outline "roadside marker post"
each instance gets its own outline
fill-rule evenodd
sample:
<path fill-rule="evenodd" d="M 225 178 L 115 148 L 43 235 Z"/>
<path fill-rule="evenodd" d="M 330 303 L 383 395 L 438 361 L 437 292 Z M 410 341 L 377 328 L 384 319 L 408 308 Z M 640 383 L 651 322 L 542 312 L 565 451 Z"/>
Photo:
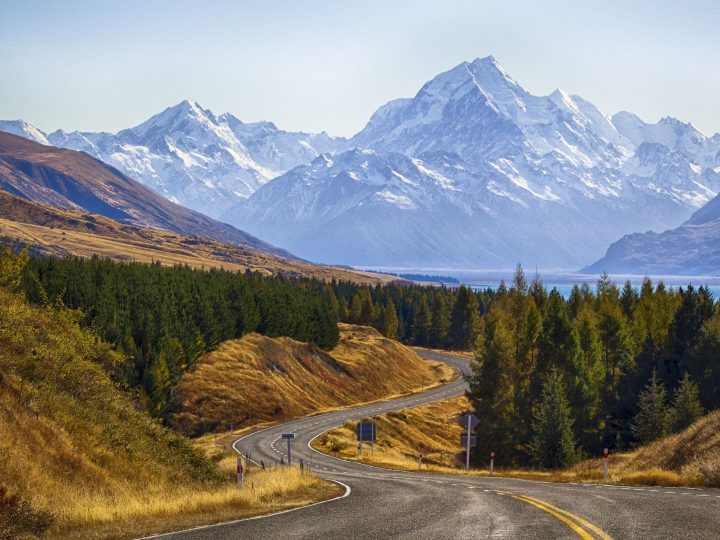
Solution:
<path fill-rule="evenodd" d="M 361 458 L 362 456 L 362 441 L 358 441 L 357 450 L 358 454 L 358 458 Z"/>
<path fill-rule="evenodd" d="M 603 478 L 604 482 L 608 482 L 608 459 L 609 453 L 608 448 L 604 448 L 603 455 Z"/>
<path fill-rule="evenodd" d="M 419 469 L 423 468 L 422 467 L 423 456 L 422 453 L 420 453 L 419 458 Z"/>
<path fill-rule="evenodd" d="M 494 459 L 495 455 L 494 451 L 491 451 L 490 462 L 490 473 L 491 477 L 493 475 L 494 467 Z"/>
<path fill-rule="evenodd" d="M 250 452 L 246 452 L 245 456 L 246 470 L 246 474 L 249 474 L 250 466 Z"/>
<path fill-rule="evenodd" d="M 287 440 L 287 448 L 288 466 L 291 466 L 292 462 L 291 453 L 291 444 L 292 440 L 296 437 L 295 433 L 283 433 L 282 436 L 283 439 Z"/>
<path fill-rule="evenodd" d="M 243 489 L 244 480 L 243 475 L 244 477 L 244 470 L 242 462 L 242 456 L 238 456 L 237 461 L 237 485 L 239 489 Z"/>
<path fill-rule="evenodd" d="M 304 473 L 304 461 L 302 457 L 300 459 L 299 457 L 299 462 L 301 474 L 302 476 Z"/>

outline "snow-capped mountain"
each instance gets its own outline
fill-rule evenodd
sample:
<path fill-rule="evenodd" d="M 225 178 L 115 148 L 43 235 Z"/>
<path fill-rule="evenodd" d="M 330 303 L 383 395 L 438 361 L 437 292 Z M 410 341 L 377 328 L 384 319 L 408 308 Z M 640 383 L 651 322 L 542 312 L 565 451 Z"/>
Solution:
<path fill-rule="evenodd" d="M 708 138 L 691 125 L 668 117 L 652 125 L 625 111 L 609 117 L 583 98 L 560 90 L 539 97 L 525 90 L 491 57 L 464 62 L 427 82 L 414 97 L 394 100 L 378 109 L 364 129 L 349 140 L 318 134 L 284 132 L 269 122 L 246 124 L 229 114 L 217 116 L 189 100 L 168 109 L 136 127 L 115 134 L 54 132 L 46 137 L 51 144 L 84 151 L 116 167 L 174 201 L 230 222 L 301 256 L 318 261 L 356 265 L 489 268 L 512 267 L 518 261 L 547 268 L 574 269 L 602 256 L 609 244 L 629 232 L 675 228 L 720 191 L 720 133 Z M 46 135 L 25 124 L 14 123 L 7 128 L 38 140 Z"/>
<path fill-rule="evenodd" d="M 0 120 L 0 131 L 5 132 L 25 138 L 42 144 L 49 145 L 50 143 L 44 133 L 30 124 L 22 120 L 18 120 L 10 121 Z"/>
<path fill-rule="evenodd" d="M 363 130 L 350 140 L 350 146 L 363 149 L 319 157 L 310 164 L 291 171 L 258 189 L 252 196 L 220 217 L 307 258 L 345 264 L 436 267 L 469 266 L 486 268 L 511 267 L 518 261 L 554 268 L 575 268 L 600 256 L 612 240 L 633 231 L 676 226 L 720 190 L 720 136 L 707 138 L 690 125 L 669 118 L 649 125 L 627 112 L 609 118 L 586 100 L 559 90 L 547 96 L 533 96 L 512 79 L 492 57 L 462 63 L 425 84 L 414 98 L 397 99 L 378 109 Z"/>
<path fill-rule="evenodd" d="M 190 208 L 215 216 L 249 195 L 269 180 L 300 164 L 309 162 L 321 153 L 333 150 L 344 141 L 325 134 L 312 134 L 282 131 L 270 122 L 244 123 L 230 114 L 218 116 L 191 101 L 184 101 L 177 105 L 169 108 L 137 126 L 117 133 L 66 132 L 59 130 L 47 135 L 25 123 L 9 122 L 0 125 L 0 129 L 32 139 L 42 143 L 82 151 L 115 167 L 171 200 Z"/>

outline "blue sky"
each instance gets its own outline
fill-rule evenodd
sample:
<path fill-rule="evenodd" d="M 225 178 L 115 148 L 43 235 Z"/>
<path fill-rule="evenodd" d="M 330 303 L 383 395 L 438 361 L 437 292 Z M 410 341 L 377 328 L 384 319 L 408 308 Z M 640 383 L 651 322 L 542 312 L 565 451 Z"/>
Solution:
<path fill-rule="evenodd" d="M 492 55 L 525 89 L 543 95 L 558 87 L 587 98 L 609 114 L 628 109 L 650 122 L 668 114 L 693 123 L 708 135 L 720 130 L 720 1 L 546 1 L 524 2 L 438 1 L 228 1 L 118 2 L 0 1 L 0 119 L 22 118 L 44 129 L 116 130 L 134 125 L 182 99 L 193 99 L 216 113 L 231 112 L 245 121 L 272 120 L 282 128 L 350 135 L 362 128 L 374 109 L 391 99 L 413 95 L 425 81 L 465 60 Z"/>

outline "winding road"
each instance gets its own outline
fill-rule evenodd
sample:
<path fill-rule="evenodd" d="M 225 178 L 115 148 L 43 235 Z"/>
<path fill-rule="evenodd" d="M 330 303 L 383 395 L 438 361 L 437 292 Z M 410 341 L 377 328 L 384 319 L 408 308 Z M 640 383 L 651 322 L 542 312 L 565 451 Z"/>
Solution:
<path fill-rule="evenodd" d="M 370 539 L 393 538 L 433 539 L 454 538 L 493 538 L 534 539 L 567 538 L 602 539 L 720 538 L 720 490 L 709 489 L 636 487 L 583 484 L 551 483 L 498 478 L 445 475 L 388 470 L 326 456 L 310 448 L 309 444 L 312 439 L 346 421 L 403 409 L 453 397 L 466 391 L 465 383 L 461 378 L 443 386 L 401 398 L 298 419 L 245 436 L 234 443 L 236 450 L 250 453 L 254 462 L 277 463 L 281 457 L 286 460 L 286 441 L 281 439 L 282 432 L 295 432 L 297 437 L 293 442 L 293 461 L 301 457 L 320 476 L 339 483 L 345 488 L 345 495 L 331 501 L 268 516 L 163 535 L 186 539 L 241 539 L 255 538 Z M 422 357 L 445 362 L 467 373 L 469 363 L 460 357 L 435 352 L 417 351 Z"/>

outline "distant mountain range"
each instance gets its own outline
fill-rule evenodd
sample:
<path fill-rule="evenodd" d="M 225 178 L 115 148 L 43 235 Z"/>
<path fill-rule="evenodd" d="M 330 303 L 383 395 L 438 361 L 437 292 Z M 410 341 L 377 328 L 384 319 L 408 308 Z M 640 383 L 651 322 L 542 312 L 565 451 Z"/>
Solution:
<path fill-rule="evenodd" d="M 549 269 L 574 269 L 600 258 L 610 244 L 630 232 L 675 228 L 720 191 L 720 134 L 708 138 L 691 125 L 669 117 L 650 125 L 627 111 L 608 117 L 583 98 L 557 90 L 546 96 L 533 96 L 512 79 L 492 57 L 462 63 L 425 84 L 414 97 L 394 100 L 377 110 L 363 130 L 348 140 L 323 134 L 287 133 L 268 123 L 244 124 L 231 115 L 216 116 L 192 102 L 182 102 L 138 126 L 115 134 L 69 133 L 58 131 L 48 135 L 21 121 L 0 123 L 0 128 L 43 142 L 82 150 L 115 166 L 173 200 L 205 212 L 308 259 L 339 264 L 441 268 L 509 268 L 519 261 Z"/>
<path fill-rule="evenodd" d="M 244 123 L 229 114 L 218 116 L 191 101 L 184 101 L 154 116 L 142 124 L 116 133 L 68 132 L 60 130 L 47 134 L 23 121 L 0 121 L 0 129 L 45 144 L 82 151 L 113 166 L 174 202 L 214 217 L 254 191 L 269 180 L 300 164 L 308 162 L 324 152 L 332 152 L 344 141 L 325 134 L 294 133 L 280 130 L 270 122 Z"/>

